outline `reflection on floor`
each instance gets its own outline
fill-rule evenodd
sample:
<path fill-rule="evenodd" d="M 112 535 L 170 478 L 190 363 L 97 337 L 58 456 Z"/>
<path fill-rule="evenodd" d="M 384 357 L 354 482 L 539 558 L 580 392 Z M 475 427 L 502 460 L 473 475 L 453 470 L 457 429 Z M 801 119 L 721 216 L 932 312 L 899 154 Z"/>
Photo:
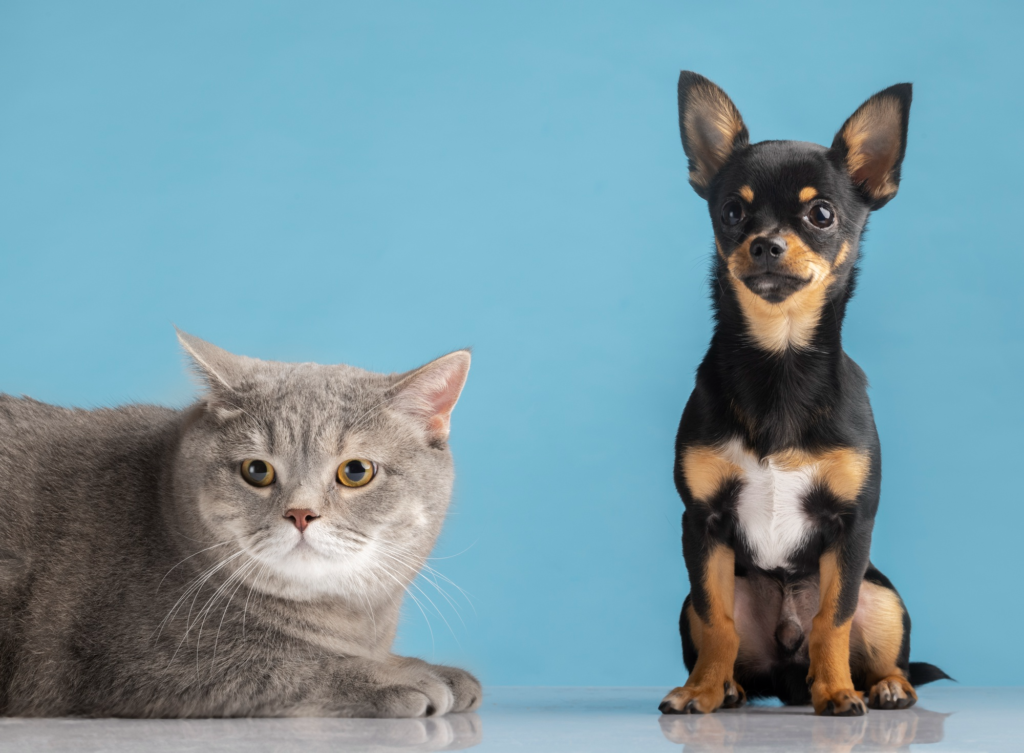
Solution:
<path fill-rule="evenodd" d="M 477 713 L 416 720 L 258 719 L 220 720 L 36 720 L 0 719 L 0 751 L 86 751 L 163 753 L 167 751 L 223 752 L 300 751 L 304 753 L 327 751 L 434 751 L 473 748 L 479 751 L 580 752 L 658 751 L 692 753 L 727 751 L 820 751 L 824 753 L 849 753 L 864 751 L 1023 751 L 1024 743 L 1024 688 L 962 688 L 952 686 L 923 688 L 919 705 L 906 711 L 872 711 L 860 718 L 825 718 L 812 716 L 809 709 L 759 705 L 703 716 L 661 716 L 656 709 L 665 688 L 488 688 L 484 707 Z"/>
<path fill-rule="evenodd" d="M 831 718 L 807 716 L 808 709 L 757 708 L 753 707 L 744 712 L 734 712 L 697 719 L 672 716 L 659 719 L 662 732 L 668 741 L 683 744 L 683 750 L 688 752 L 732 750 L 748 747 L 788 750 L 798 743 L 807 749 L 834 752 L 869 750 L 900 750 L 913 743 L 917 745 L 937 743 L 944 740 L 944 722 L 950 714 L 917 708 L 895 713 L 870 713 L 866 716 Z"/>

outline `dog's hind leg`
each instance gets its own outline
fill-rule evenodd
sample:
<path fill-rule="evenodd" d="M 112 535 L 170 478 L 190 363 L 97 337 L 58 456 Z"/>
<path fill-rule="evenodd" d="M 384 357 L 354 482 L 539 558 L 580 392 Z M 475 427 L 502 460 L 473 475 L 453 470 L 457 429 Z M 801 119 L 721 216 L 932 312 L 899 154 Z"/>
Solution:
<path fill-rule="evenodd" d="M 873 566 L 869 566 L 861 585 L 850 637 L 850 655 L 851 671 L 856 685 L 867 692 L 868 707 L 879 709 L 902 709 L 916 704 L 917 695 L 912 684 L 909 660 L 911 623 L 909 615 L 899 595 L 889 580 Z"/>

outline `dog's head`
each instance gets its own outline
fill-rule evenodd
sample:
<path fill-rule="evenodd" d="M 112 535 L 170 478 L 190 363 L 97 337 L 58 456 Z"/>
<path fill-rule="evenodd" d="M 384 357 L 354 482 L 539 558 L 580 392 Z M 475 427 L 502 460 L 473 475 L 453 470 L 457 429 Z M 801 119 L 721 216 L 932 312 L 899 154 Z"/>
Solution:
<path fill-rule="evenodd" d="M 678 83 L 681 139 L 689 162 L 689 181 L 698 194 L 707 200 L 715 234 L 717 254 L 748 320 L 782 316 L 791 326 L 802 311 L 812 326 L 829 290 L 844 288 L 857 257 L 859 239 L 870 212 L 885 205 L 898 191 L 901 165 L 905 153 L 912 85 L 899 83 L 869 98 L 841 127 L 830 148 L 804 142 L 770 141 L 751 144 L 746 126 L 731 99 L 711 81 L 693 72 L 682 72 Z M 766 335 L 774 349 L 805 344 L 811 333 L 794 333 L 790 325 L 784 336 Z"/>

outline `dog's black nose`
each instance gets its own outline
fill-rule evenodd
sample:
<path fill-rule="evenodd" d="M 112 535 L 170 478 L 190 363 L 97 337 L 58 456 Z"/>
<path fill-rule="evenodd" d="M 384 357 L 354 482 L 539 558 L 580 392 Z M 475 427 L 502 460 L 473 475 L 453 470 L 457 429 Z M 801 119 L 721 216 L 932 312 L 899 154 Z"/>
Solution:
<path fill-rule="evenodd" d="M 781 257 L 787 249 L 787 243 L 785 239 L 779 236 L 769 236 L 757 238 L 751 244 L 750 251 L 752 258 L 769 262 Z"/>

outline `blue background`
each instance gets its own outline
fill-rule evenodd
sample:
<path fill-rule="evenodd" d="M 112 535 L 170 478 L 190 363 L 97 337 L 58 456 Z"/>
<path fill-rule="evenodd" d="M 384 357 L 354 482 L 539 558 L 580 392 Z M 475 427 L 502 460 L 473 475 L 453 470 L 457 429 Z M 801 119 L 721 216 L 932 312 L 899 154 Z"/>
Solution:
<path fill-rule="evenodd" d="M 875 90 L 908 79 L 916 86 L 901 194 L 871 221 L 860 286 L 845 328 L 847 350 L 868 372 L 885 458 L 883 497 L 873 547 L 874 562 L 899 586 L 914 618 L 914 658 L 938 663 L 964 684 L 1010 684 L 1022 677 L 1020 426 L 1024 423 L 1021 283 L 1024 261 L 1017 224 L 1023 197 L 1021 4 L 1008 3 L 533 3 L 1 2 L 0 24 L 0 389 L 66 405 L 101 406 L 132 400 L 184 405 L 194 396 L 170 323 L 239 353 L 282 360 L 343 361 L 379 371 L 405 370 L 460 346 L 476 347 L 472 376 L 455 416 L 453 443 L 459 472 L 454 507 L 433 564 L 471 595 L 471 604 L 449 586 L 459 614 L 425 582 L 429 622 L 409 603 L 398 649 L 472 668 L 489 684 L 672 685 L 684 680 L 675 619 L 687 588 L 679 544 L 681 507 L 671 480 L 673 434 L 711 330 L 705 280 L 712 239 L 705 206 L 688 186 L 678 134 L 675 85 L 681 67 L 717 80 L 738 104 L 754 140 L 788 138 L 828 143 L 845 118 Z"/>

